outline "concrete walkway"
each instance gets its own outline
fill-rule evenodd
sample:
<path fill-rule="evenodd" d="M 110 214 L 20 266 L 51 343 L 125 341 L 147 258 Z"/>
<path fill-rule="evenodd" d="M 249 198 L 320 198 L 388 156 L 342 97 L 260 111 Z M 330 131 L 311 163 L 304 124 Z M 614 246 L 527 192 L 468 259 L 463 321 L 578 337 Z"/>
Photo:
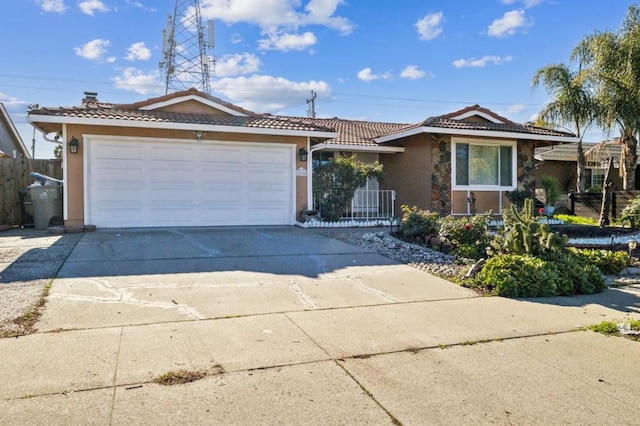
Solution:
<path fill-rule="evenodd" d="M 579 328 L 606 320 L 640 319 L 640 286 L 611 289 L 599 295 L 565 298 L 518 300 L 480 297 L 461 287 L 366 250 L 319 235 L 313 231 L 287 227 L 252 228 L 113 230 L 84 234 L 55 279 L 36 335 L 0 340 L 0 424 L 399 424 L 640 424 L 639 343 L 619 338 L 610 338 Z M 164 386 L 152 382 L 160 375 L 183 370 L 207 374 L 204 378 L 188 384 Z"/>

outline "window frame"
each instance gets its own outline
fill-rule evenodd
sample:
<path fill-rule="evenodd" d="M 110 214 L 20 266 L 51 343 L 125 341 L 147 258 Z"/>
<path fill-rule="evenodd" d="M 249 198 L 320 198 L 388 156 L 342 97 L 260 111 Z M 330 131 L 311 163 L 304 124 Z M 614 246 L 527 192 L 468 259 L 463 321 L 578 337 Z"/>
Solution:
<path fill-rule="evenodd" d="M 510 191 L 517 188 L 517 140 L 485 140 L 477 138 L 452 138 L 452 147 L 451 151 L 452 155 L 452 165 L 451 170 L 452 186 L 452 190 L 479 191 Z M 495 185 L 480 185 L 476 184 L 462 185 L 458 185 L 456 180 L 457 170 L 457 146 L 460 144 L 483 146 L 491 146 L 496 147 L 506 146 L 511 147 L 511 185 L 507 186 Z M 498 181 L 500 181 L 501 169 L 501 163 L 498 170 Z"/>

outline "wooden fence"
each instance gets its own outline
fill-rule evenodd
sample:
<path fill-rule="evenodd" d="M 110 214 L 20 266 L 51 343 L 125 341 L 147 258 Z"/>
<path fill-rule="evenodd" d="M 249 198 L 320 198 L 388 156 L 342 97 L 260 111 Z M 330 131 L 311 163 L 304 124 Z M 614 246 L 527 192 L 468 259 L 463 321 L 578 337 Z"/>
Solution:
<path fill-rule="evenodd" d="M 602 199 L 602 193 L 574 193 L 569 196 L 569 209 L 573 215 L 598 219 L 600 214 Z M 615 219 L 620 216 L 621 212 L 629 203 L 632 200 L 640 195 L 640 190 L 632 190 L 630 191 L 613 191 L 611 205 L 610 218 Z"/>
<path fill-rule="evenodd" d="M 37 172 L 58 179 L 62 179 L 63 175 L 62 168 L 62 160 L 41 160 L 39 159 L 33 160 L 22 158 L 4 158 L 0 160 L 0 225 L 21 225 L 22 209 L 20 191 L 31 184 L 35 181 L 28 173 Z"/>

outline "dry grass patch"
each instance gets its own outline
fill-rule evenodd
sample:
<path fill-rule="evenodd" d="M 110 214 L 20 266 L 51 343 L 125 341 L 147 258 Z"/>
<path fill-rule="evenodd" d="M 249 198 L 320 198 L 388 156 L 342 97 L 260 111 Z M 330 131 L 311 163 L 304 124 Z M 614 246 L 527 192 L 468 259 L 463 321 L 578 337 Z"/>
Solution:
<path fill-rule="evenodd" d="M 210 375 L 216 375 L 224 373 L 224 368 L 219 364 L 214 366 L 210 371 L 203 370 L 191 371 L 183 369 L 168 372 L 155 378 L 153 382 L 161 385 L 168 386 L 190 383 L 204 378 Z"/>
<path fill-rule="evenodd" d="M 41 316 L 43 308 L 53 282 L 51 282 L 45 286 L 36 304 L 28 311 L 19 317 L 0 325 L 0 338 L 18 337 L 34 333 L 36 330 L 35 325 Z"/>

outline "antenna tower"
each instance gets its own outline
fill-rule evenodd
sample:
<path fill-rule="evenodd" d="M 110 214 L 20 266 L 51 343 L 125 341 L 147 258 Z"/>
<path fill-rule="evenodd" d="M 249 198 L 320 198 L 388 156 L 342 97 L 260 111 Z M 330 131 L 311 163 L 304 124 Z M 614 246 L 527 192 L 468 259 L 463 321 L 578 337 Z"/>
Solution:
<path fill-rule="evenodd" d="M 213 21 L 208 22 L 208 36 L 205 40 L 205 30 L 201 20 L 200 0 L 176 0 L 173 15 L 169 15 L 167 19 L 167 26 L 163 31 L 163 58 L 159 65 L 162 72 L 165 84 L 165 94 L 176 91 L 186 90 L 193 87 L 205 93 L 210 93 L 210 66 L 216 62 L 207 55 L 207 50 L 213 50 Z"/>

